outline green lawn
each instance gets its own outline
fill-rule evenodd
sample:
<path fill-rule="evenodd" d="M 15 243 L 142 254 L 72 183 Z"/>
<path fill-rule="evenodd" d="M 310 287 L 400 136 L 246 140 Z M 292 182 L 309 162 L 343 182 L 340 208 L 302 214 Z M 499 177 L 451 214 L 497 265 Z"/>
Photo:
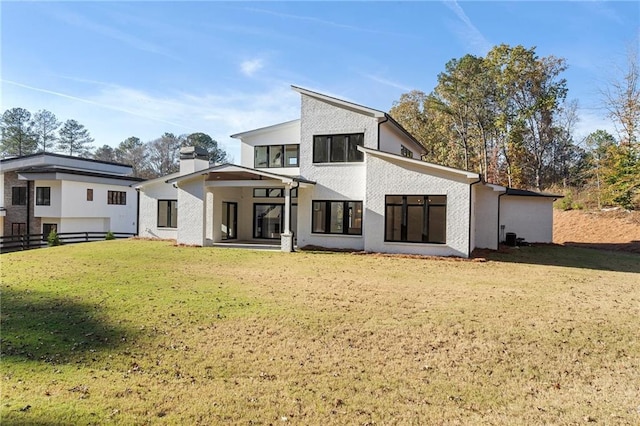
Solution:
<path fill-rule="evenodd" d="M 230 249 L 175 247 L 169 242 L 122 240 L 73 245 L 1 255 L 2 300 L 2 405 L 0 411 L 2 424 L 309 424 L 587 424 L 640 424 L 640 256 L 564 247 L 529 247 L 493 254 L 486 262 L 340 253 L 290 253 Z"/>

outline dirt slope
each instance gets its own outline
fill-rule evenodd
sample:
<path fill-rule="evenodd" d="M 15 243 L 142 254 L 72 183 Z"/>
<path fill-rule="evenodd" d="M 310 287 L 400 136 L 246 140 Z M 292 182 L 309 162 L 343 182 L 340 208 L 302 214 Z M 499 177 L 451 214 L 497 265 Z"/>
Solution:
<path fill-rule="evenodd" d="M 628 212 L 619 210 L 613 211 L 582 211 L 576 210 L 568 211 L 554 210 L 554 243 L 575 245 L 612 250 L 619 250 L 640 253 L 640 212 Z"/>

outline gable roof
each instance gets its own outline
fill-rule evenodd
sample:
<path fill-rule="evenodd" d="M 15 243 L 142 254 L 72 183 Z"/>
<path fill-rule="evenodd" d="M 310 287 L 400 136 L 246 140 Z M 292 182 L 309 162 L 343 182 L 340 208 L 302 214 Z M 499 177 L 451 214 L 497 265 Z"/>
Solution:
<path fill-rule="evenodd" d="M 280 123 L 269 126 L 264 127 L 243 132 L 231 135 L 230 138 L 242 138 L 248 136 L 253 136 L 274 131 L 293 126 L 300 123 L 301 119 L 297 119 L 289 121 Z"/>
<path fill-rule="evenodd" d="M 449 173 L 469 179 L 480 179 L 481 175 L 477 173 L 459 169 L 457 169 L 428 162 L 385 152 L 369 148 L 365 148 L 358 145 L 357 149 L 365 153 L 386 159 L 401 162 L 403 162 L 425 168 L 441 172 Z"/>
<path fill-rule="evenodd" d="M 237 165 L 226 163 L 224 164 L 217 165 L 191 173 L 167 179 L 165 183 L 176 183 L 182 181 L 191 179 L 195 177 L 207 175 L 210 173 L 228 173 L 239 172 L 246 173 L 270 179 L 280 180 L 284 183 L 293 182 L 297 182 L 311 184 L 315 184 L 315 182 L 296 176 L 282 175 Z"/>

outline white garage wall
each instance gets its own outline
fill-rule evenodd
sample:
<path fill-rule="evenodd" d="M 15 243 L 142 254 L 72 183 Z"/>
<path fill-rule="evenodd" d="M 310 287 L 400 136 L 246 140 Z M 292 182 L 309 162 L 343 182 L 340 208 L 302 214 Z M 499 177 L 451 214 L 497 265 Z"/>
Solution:
<path fill-rule="evenodd" d="M 524 238 L 527 242 L 538 243 L 551 243 L 553 239 L 553 203 L 554 199 L 549 197 L 521 196 L 506 195 L 501 197 L 500 202 L 500 224 L 505 226 L 504 232 L 515 232 L 518 238 Z"/>

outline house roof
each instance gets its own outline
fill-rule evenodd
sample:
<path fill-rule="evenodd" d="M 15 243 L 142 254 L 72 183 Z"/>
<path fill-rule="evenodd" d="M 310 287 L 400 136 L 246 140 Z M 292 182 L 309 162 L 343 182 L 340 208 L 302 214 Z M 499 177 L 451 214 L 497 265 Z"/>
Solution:
<path fill-rule="evenodd" d="M 42 153 L 38 153 L 20 156 L 8 157 L 0 159 L 0 163 L 8 163 L 21 160 L 40 157 L 47 156 L 55 157 L 59 158 L 66 159 L 80 160 L 89 162 L 120 166 L 131 167 L 130 165 L 126 164 L 93 159 L 66 155 L 62 154 L 45 152 L 40 152 Z"/>
<path fill-rule="evenodd" d="M 292 89 L 300 93 L 323 101 L 336 106 L 373 117 L 378 118 L 383 118 L 387 115 L 385 112 L 340 99 L 313 91 L 292 85 Z"/>
<path fill-rule="evenodd" d="M 505 195 L 522 196 L 544 197 L 551 198 L 564 198 L 564 196 L 550 193 L 538 192 L 527 190 L 518 189 L 506 187 Z"/>
<path fill-rule="evenodd" d="M 78 170 L 124 176 L 133 172 L 132 166 L 125 164 L 104 161 L 84 158 L 52 153 L 40 153 L 29 155 L 0 159 L 0 172 L 19 171 L 34 167 L 59 167 Z"/>
<path fill-rule="evenodd" d="M 449 167 L 427 162 L 381 151 L 369 148 L 365 148 L 359 145 L 357 149 L 365 153 L 383 158 L 414 165 L 441 172 L 449 173 L 464 177 L 468 179 L 480 179 L 481 175 L 477 173 Z"/>
<path fill-rule="evenodd" d="M 292 126 L 300 123 L 300 119 L 293 120 L 273 125 L 251 130 L 231 135 L 230 138 L 242 138 L 248 136 L 252 136 L 270 132 L 278 130 Z"/>
<path fill-rule="evenodd" d="M 214 166 L 188 174 L 167 179 L 166 180 L 167 183 L 176 183 L 182 181 L 191 179 L 195 177 L 207 175 L 211 173 L 222 173 L 235 174 L 239 176 L 247 175 L 259 176 L 260 178 L 265 177 L 269 179 L 281 180 L 283 183 L 292 182 L 297 182 L 309 184 L 315 184 L 315 182 L 305 179 L 299 176 L 294 176 L 282 175 L 237 165 L 227 163 Z M 239 180 L 246 180 L 240 177 Z"/>
<path fill-rule="evenodd" d="M 62 167 L 30 167 L 21 169 L 17 172 L 21 175 L 27 175 L 36 174 L 40 175 L 45 174 L 62 174 L 83 176 L 121 180 L 132 182 L 141 182 L 145 179 L 136 177 L 119 175 L 107 173 L 95 172 Z M 59 176 L 54 176 L 55 181 L 59 179 Z"/>

